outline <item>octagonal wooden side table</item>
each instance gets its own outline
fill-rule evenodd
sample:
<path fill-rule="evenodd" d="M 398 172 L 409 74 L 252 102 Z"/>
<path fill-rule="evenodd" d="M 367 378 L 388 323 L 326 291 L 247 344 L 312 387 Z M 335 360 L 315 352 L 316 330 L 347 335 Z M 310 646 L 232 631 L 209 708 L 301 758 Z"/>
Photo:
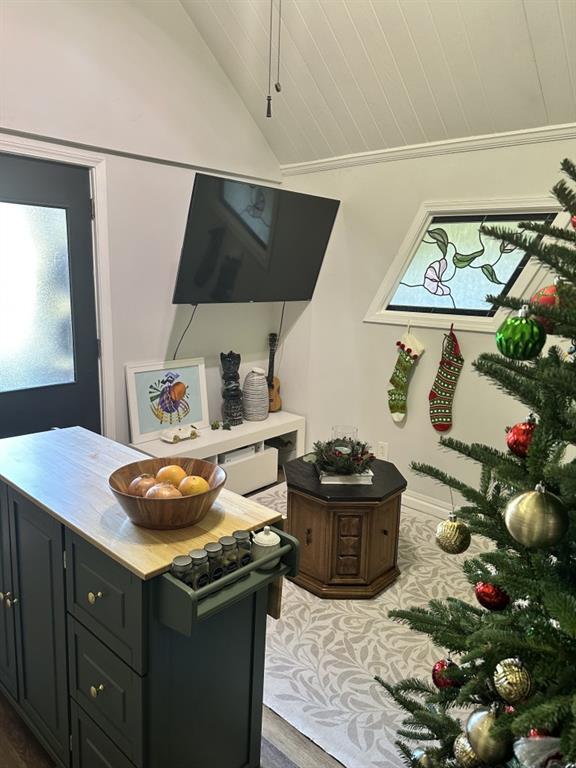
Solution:
<path fill-rule="evenodd" d="M 397 562 L 401 496 L 406 487 L 406 480 L 392 463 L 376 460 L 372 466 L 374 476 L 372 485 L 324 485 L 320 483 L 315 466 L 299 458 L 284 465 L 288 490 L 288 500 L 286 530 L 300 541 L 300 573 L 291 580 L 321 598 L 372 598 L 395 580 L 400 573 Z"/>

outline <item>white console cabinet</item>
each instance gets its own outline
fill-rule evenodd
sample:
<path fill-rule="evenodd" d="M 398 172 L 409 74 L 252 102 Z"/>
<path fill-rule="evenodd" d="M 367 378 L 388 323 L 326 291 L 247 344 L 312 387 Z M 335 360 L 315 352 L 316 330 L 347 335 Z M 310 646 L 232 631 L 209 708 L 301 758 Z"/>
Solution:
<path fill-rule="evenodd" d="M 305 418 L 285 411 L 269 414 L 268 419 L 257 422 L 245 422 L 228 430 L 207 428 L 199 431 L 199 438 L 172 444 L 156 439 L 134 445 L 137 449 L 157 458 L 176 456 L 205 459 L 220 464 L 227 473 L 226 488 L 240 494 L 245 494 L 275 482 L 277 478 L 278 466 L 278 448 L 265 442 L 277 438 L 283 438 L 289 445 L 283 455 L 282 461 L 288 461 L 303 455 L 305 448 Z M 239 450 L 254 445 L 254 452 L 249 455 Z M 238 459 L 232 454 L 238 450 Z"/>

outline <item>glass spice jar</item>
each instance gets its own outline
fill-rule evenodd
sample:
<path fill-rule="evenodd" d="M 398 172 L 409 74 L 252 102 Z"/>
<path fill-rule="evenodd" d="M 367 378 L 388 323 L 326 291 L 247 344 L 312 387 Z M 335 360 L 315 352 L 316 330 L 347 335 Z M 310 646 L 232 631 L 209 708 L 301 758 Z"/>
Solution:
<path fill-rule="evenodd" d="M 191 570 L 192 566 L 192 558 L 188 555 L 180 555 L 173 558 L 170 570 L 172 575 L 180 580 L 184 581 Z"/>
<path fill-rule="evenodd" d="M 238 569 L 238 550 L 236 541 L 233 536 L 224 536 L 219 539 L 219 542 L 222 546 L 223 553 L 222 558 L 224 571 L 226 574 L 234 572 Z"/>
<path fill-rule="evenodd" d="M 187 583 L 195 590 L 199 589 L 207 585 L 210 581 L 210 569 L 208 559 L 208 553 L 203 549 L 195 549 L 190 552 L 190 556 L 192 563 L 191 570 L 187 578 Z"/>
<path fill-rule="evenodd" d="M 240 567 L 248 565 L 252 561 L 250 535 L 248 531 L 239 530 L 233 532 L 233 536 L 236 541 L 238 550 L 238 563 Z"/>
<path fill-rule="evenodd" d="M 224 574 L 222 559 L 222 545 L 218 542 L 209 542 L 204 548 L 208 555 L 208 559 L 210 578 L 211 582 L 219 580 Z"/>

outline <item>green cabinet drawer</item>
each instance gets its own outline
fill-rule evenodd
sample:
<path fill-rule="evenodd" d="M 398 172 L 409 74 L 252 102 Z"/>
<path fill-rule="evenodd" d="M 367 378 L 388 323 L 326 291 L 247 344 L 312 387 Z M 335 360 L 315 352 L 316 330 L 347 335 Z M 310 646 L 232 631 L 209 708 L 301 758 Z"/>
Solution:
<path fill-rule="evenodd" d="M 134 768 L 133 764 L 122 754 L 114 744 L 80 707 L 73 701 L 71 705 L 72 729 L 72 768 Z"/>
<path fill-rule="evenodd" d="M 68 622 L 68 631 L 70 695 L 105 732 L 122 752 L 139 768 L 143 764 L 143 679 L 87 630 L 70 616 Z"/>
<path fill-rule="evenodd" d="M 92 545 L 66 529 L 66 546 L 67 558 L 66 581 L 68 610 L 117 654 L 140 674 L 144 674 L 146 664 L 143 629 L 145 624 L 143 601 L 143 582 L 133 574 Z"/>

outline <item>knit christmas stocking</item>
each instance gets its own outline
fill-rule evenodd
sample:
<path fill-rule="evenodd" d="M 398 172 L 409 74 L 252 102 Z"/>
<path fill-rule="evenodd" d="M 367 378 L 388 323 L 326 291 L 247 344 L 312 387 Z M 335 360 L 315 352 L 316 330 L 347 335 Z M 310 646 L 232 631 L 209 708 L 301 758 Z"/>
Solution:
<path fill-rule="evenodd" d="M 424 346 L 412 335 L 407 332 L 397 344 L 398 350 L 398 358 L 390 380 L 393 388 L 388 390 L 388 403 L 392 418 L 396 422 L 400 422 L 406 417 L 407 406 L 408 380 L 415 363 L 424 351 Z"/>
<path fill-rule="evenodd" d="M 429 395 L 429 409 L 431 423 L 436 430 L 443 432 L 449 430 L 452 425 L 452 411 L 453 399 L 457 382 L 464 362 L 456 336 L 451 326 L 449 333 L 444 335 L 444 340 L 442 348 L 442 356 L 435 380 Z"/>

